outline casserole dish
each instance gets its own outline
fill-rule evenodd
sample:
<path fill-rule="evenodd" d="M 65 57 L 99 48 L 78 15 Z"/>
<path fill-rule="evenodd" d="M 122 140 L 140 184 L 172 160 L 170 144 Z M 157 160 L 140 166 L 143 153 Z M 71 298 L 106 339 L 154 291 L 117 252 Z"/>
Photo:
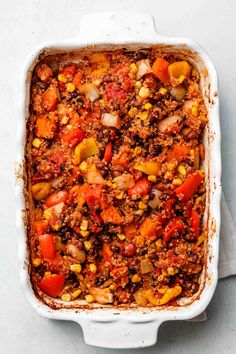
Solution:
<path fill-rule="evenodd" d="M 219 118 L 217 90 L 217 77 L 212 63 L 202 49 L 194 43 L 185 39 L 170 39 L 161 37 L 156 33 L 152 18 L 147 15 L 120 13 L 107 13 L 96 15 L 88 15 L 83 18 L 79 35 L 74 41 L 51 45 L 47 44 L 37 49 L 29 58 L 19 92 L 21 93 L 19 109 L 21 113 L 23 122 L 29 113 L 29 91 L 32 72 L 36 64 L 46 56 L 50 54 L 54 54 L 83 49 L 87 51 L 106 50 L 113 50 L 119 48 L 135 49 L 149 47 L 157 44 L 163 52 L 174 52 L 181 59 L 187 58 L 190 63 L 197 68 L 200 73 L 200 80 L 202 91 L 209 116 L 209 123 L 205 131 L 204 142 L 206 149 L 205 165 L 207 188 L 207 199 L 205 213 L 205 224 L 208 231 L 207 256 L 207 263 L 202 275 L 199 292 L 190 299 L 182 299 L 179 307 L 153 308 L 128 308 L 100 307 L 93 305 L 89 310 L 82 307 L 76 310 L 63 304 L 63 308 L 53 310 L 53 302 L 49 303 L 50 307 L 40 302 L 35 296 L 32 289 L 28 272 L 28 258 L 23 226 L 20 214 L 25 207 L 22 190 L 24 186 L 21 181 L 17 187 L 19 213 L 17 217 L 17 223 L 21 238 L 20 250 L 21 272 L 21 279 L 26 295 L 30 302 L 42 316 L 54 319 L 74 320 L 82 326 L 86 343 L 103 347 L 124 348 L 131 348 L 151 345 L 155 343 L 158 329 L 161 323 L 168 320 L 192 318 L 203 311 L 212 297 L 217 281 L 217 270 L 218 252 L 220 189 L 220 141 Z M 17 161 L 20 165 L 24 158 L 24 133 L 25 127 L 21 120 L 21 125 L 19 129 L 18 143 L 20 147 Z M 94 35 L 91 30 L 96 22 L 97 33 Z"/>

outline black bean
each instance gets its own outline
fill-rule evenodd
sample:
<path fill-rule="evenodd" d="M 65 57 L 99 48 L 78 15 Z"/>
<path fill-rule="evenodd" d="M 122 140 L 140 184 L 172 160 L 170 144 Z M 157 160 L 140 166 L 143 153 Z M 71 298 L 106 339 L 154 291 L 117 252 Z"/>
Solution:
<path fill-rule="evenodd" d="M 79 176 L 78 178 L 78 182 L 81 184 L 85 183 L 84 182 L 83 176 Z"/>
<path fill-rule="evenodd" d="M 104 132 L 100 131 L 97 136 L 97 140 L 100 142 L 102 142 L 104 137 L 103 133 Z"/>

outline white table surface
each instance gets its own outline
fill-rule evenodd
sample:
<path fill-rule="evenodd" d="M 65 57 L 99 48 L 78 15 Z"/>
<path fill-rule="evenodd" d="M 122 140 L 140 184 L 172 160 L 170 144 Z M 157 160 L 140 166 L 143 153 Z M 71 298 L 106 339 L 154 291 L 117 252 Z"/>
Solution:
<path fill-rule="evenodd" d="M 236 123 L 236 2 L 232 0 L 193 1 L 187 0 L 170 1 L 140 0 L 90 0 L 86 1 L 78 0 L 61 1 L 57 0 L 5 0 L 0 0 L 0 123 L 0 185 L 1 193 L 0 222 L 1 226 L 0 241 L 0 354 L 44 354 L 80 353 L 87 354 L 118 353 L 118 350 L 113 350 L 91 347 L 84 344 L 81 329 L 76 323 L 52 321 L 40 317 L 30 306 L 25 299 L 19 286 L 17 270 L 17 235 L 15 229 L 14 168 L 16 125 L 17 117 L 14 113 L 14 104 L 13 89 L 17 79 L 16 75 L 28 53 L 39 43 L 45 41 L 55 41 L 72 37 L 77 34 L 81 16 L 88 12 L 112 10 L 133 10 L 152 14 L 156 20 L 158 31 L 163 35 L 189 37 L 201 43 L 208 51 L 218 70 L 220 83 L 223 169 L 223 187 L 231 212 L 236 219 L 236 141 L 235 137 Z M 214 297 L 208 309 L 208 321 L 204 323 L 174 322 L 162 324 L 156 346 L 146 349 L 121 351 L 125 353 L 203 353 L 235 353 L 236 339 L 236 282 L 234 277 L 220 281 Z"/>

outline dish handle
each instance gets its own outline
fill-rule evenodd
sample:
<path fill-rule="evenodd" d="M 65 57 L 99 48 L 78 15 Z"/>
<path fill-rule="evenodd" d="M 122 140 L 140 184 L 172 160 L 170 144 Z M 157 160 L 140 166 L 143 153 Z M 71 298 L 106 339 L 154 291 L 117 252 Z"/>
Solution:
<path fill-rule="evenodd" d="M 141 43 L 143 41 L 153 41 L 158 35 L 156 31 L 154 19 L 151 15 L 145 14 L 121 11 L 117 11 L 115 12 L 105 12 L 88 14 L 82 17 L 80 30 L 78 36 L 80 41 L 89 44 L 97 42 L 108 43 L 121 43 L 133 41 Z"/>
<path fill-rule="evenodd" d="M 133 348 L 138 348 L 151 346 L 155 344 L 157 340 L 157 336 L 160 325 L 163 321 L 158 322 L 157 320 L 143 321 L 136 321 L 114 320 L 108 320 L 110 321 L 102 320 L 95 320 L 86 318 L 81 320 L 81 319 L 77 321 L 80 325 L 82 327 L 85 343 L 94 346 L 106 348 L 114 348 L 118 349 Z"/>

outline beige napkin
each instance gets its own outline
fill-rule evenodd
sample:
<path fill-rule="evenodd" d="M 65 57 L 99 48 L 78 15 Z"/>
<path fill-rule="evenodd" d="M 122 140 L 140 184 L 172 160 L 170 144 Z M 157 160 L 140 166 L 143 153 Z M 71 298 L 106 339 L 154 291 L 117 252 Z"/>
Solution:
<path fill-rule="evenodd" d="M 236 229 L 234 225 L 233 219 L 230 212 L 223 193 L 222 193 L 221 206 L 221 227 L 220 238 L 219 259 L 218 272 L 219 279 L 227 277 L 231 275 L 236 275 Z M 207 319 L 206 310 L 198 316 L 188 321 L 198 322 L 200 321 L 204 321 Z"/>

